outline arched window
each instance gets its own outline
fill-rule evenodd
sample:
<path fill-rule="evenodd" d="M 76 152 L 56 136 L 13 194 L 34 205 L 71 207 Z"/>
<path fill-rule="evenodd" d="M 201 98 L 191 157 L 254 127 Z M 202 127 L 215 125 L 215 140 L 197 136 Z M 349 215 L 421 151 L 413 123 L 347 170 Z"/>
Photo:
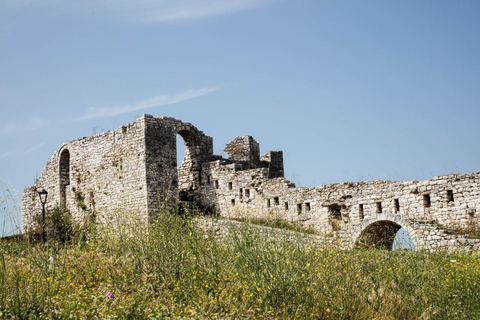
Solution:
<path fill-rule="evenodd" d="M 67 187 L 70 183 L 70 154 L 68 150 L 69 149 L 65 149 L 60 153 L 59 170 L 60 193 L 60 206 L 65 207 L 66 207 L 67 202 L 66 195 L 66 189 Z"/>
<path fill-rule="evenodd" d="M 179 192 L 187 192 L 197 186 L 198 173 L 194 172 L 192 155 L 193 156 L 195 145 L 195 138 L 193 134 L 189 131 L 183 130 L 178 132 L 177 137 L 177 164 L 178 184 Z"/>

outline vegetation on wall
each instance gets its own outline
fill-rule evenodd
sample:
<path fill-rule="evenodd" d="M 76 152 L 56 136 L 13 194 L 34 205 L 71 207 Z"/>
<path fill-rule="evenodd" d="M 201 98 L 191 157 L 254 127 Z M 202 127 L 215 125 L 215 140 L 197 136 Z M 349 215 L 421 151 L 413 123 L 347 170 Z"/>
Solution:
<path fill-rule="evenodd" d="M 85 197 L 82 192 L 78 191 L 76 191 L 75 194 L 75 200 L 77 205 L 81 210 L 85 211 L 87 210 L 87 206 L 85 203 Z"/>
<path fill-rule="evenodd" d="M 296 222 L 287 221 L 287 220 L 281 217 L 276 216 L 272 218 L 248 217 L 241 218 L 239 217 L 231 218 L 231 220 L 242 222 L 246 222 L 255 225 L 264 226 L 279 229 L 281 229 L 310 234 L 318 234 L 313 228 L 309 228 L 305 227 L 301 224 Z M 327 235 L 330 236 L 332 235 Z"/>

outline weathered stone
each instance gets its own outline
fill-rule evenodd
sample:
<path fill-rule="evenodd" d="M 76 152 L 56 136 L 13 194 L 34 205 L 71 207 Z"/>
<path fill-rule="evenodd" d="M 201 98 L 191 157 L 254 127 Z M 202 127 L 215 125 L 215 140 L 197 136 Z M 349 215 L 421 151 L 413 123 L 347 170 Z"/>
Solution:
<path fill-rule="evenodd" d="M 38 182 L 24 191 L 22 203 L 23 229 L 27 229 L 33 224 L 33 217 L 42 212 L 36 191 L 44 187 L 49 192 L 48 206 L 52 207 L 56 204 L 67 207 L 80 222 L 87 213 L 95 213 L 98 222 L 112 224 L 118 214 L 147 222 L 163 207 L 171 208 L 176 202 L 194 202 L 206 208 L 214 209 L 223 218 L 255 217 L 268 218 L 278 217 L 315 229 L 317 233 L 340 239 L 339 246 L 350 249 L 368 234 L 377 241 L 382 233 L 385 240 L 391 238 L 391 233 L 402 227 L 409 233 L 417 249 L 429 249 L 448 245 L 450 250 L 478 248 L 479 239 L 469 239 L 461 233 L 443 232 L 447 230 L 469 230 L 478 227 L 480 202 L 480 173 L 446 175 L 426 181 L 378 181 L 341 183 L 310 188 L 296 188 L 293 183 L 284 178 L 283 155 L 281 151 L 269 151 L 260 157 L 260 145 L 250 136 L 238 137 L 226 145 L 227 158 L 213 154 L 213 139 L 189 123 L 166 117 L 156 118 L 146 115 L 119 129 L 64 143 L 48 162 Z M 179 137 L 185 141 L 185 159 L 177 169 L 176 141 Z"/>

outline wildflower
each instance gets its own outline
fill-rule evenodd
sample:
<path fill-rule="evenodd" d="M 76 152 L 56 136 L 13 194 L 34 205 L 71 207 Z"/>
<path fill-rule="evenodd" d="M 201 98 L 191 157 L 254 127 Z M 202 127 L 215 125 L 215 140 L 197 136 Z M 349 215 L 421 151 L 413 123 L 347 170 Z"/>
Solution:
<path fill-rule="evenodd" d="M 132 253 L 130 251 L 128 254 L 127 252 L 127 257 L 131 256 Z"/>
<path fill-rule="evenodd" d="M 450 260 L 451 263 L 456 263 L 458 261 L 454 260 Z"/>
<path fill-rule="evenodd" d="M 188 259 L 185 259 L 184 262 L 188 262 Z"/>
<path fill-rule="evenodd" d="M 358 286 L 354 283 L 352 283 L 352 286 L 356 287 Z"/>
<path fill-rule="evenodd" d="M 113 300 L 114 296 L 112 291 L 108 291 L 108 293 L 106 295 L 107 298 L 112 298 Z"/>

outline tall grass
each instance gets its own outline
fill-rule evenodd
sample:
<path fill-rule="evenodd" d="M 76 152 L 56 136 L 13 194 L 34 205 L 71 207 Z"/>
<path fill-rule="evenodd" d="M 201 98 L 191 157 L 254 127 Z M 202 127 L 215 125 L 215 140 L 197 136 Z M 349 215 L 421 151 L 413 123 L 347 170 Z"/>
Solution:
<path fill-rule="evenodd" d="M 369 319 L 446 319 L 465 318 L 474 319 L 480 317 L 480 257 L 478 253 L 471 254 L 463 253 L 394 252 L 379 250 L 362 250 L 346 251 L 310 246 L 303 240 L 277 239 L 264 235 L 256 228 L 245 228 L 230 231 L 223 237 L 208 236 L 189 219 L 163 213 L 147 228 L 140 223 L 116 230 L 115 234 L 110 234 L 100 226 L 63 244 L 51 241 L 46 246 L 23 239 L 0 241 L 0 318 L 102 318 L 272 318 Z"/>
<path fill-rule="evenodd" d="M 21 232 L 21 228 L 20 213 L 19 207 L 16 202 L 18 201 L 19 197 L 17 191 L 11 186 L 5 183 L 0 180 L 0 236 L 5 236 L 13 234 L 17 234 Z"/>
<path fill-rule="evenodd" d="M 312 228 L 305 227 L 298 223 L 288 221 L 281 217 L 266 218 L 254 217 L 235 217 L 230 219 L 232 220 L 249 223 L 250 224 L 264 226 L 274 228 L 282 229 L 309 234 L 314 234 L 318 233 Z"/>

